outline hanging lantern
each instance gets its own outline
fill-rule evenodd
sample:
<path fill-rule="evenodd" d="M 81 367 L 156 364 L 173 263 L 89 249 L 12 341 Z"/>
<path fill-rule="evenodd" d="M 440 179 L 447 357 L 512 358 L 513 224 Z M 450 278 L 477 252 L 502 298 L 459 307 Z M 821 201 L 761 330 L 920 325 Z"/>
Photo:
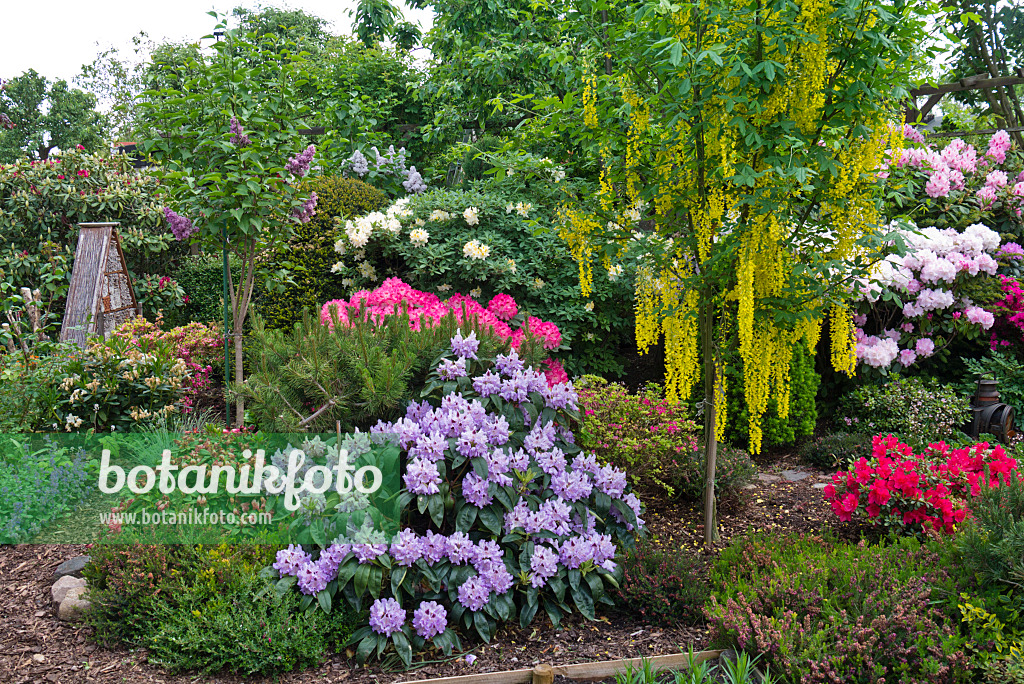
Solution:
<path fill-rule="evenodd" d="M 1015 409 L 1007 404 L 999 402 L 999 393 L 997 387 L 997 381 L 988 379 L 980 379 L 977 383 L 977 388 L 971 402 L 972 419 L 967 431 L 970 436 L 976 439 L 982 434 L 990 434 L 996 436 L 1002 443 L 1007 443 L 1016 436 L 1015 425 Z"/>

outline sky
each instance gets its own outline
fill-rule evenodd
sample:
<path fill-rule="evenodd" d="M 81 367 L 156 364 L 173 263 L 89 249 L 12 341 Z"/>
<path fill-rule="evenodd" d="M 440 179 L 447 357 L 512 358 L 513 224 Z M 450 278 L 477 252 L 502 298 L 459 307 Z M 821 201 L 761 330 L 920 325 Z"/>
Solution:
<path fill-rule="evenodd" d="M 205 13 L 214 10 L 227 14 L 232 8 L 241 5 L 254 10 L 261 5 L 303 10 L 331 22 L 330 30 L 334 33 L 351 33 L 351 18 L 348 13 L 355 7 L 356 0 L 293 0 L 286 2 L 238 0 L 46 0 L 4 0 L 5 7 L 0 13 L 0 78 L 7 79 L 20 75 L 30 68 L 51 80 L 64 79 L 70 83 L 83 64 L 92 63 L 98 53 L 112 46 L 121 49 L 125 57 L 132 54 L 131 38 L 143 30 L 153 42 L 196 40 L 211 33 L 216 21 Z M 406 18 L 420 25 L 425 32 L 430 26 L 431 12 L 423 10 L 414 10 L 402 6 Z"/>

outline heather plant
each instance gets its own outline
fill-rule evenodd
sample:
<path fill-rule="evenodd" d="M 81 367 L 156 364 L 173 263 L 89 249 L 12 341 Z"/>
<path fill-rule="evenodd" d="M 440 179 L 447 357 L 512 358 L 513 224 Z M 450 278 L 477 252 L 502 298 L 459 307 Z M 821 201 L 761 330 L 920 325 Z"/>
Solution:
<path fill-rule="evenodd" d="M 620 376 L 623 368 L 617 351 L 631 343 L 632 311 L 630 307 L 632 274 L 613 262 L 596 278 L 592 295 L 582 297 L 572 259 L 560 237 L 545 229 L 553 221 L 556 204 L 545 204 L 525 187 L 492 185 L 469 191 L 432 190 L 416 197 L 402 199 L 383 210 L 341 222 L 336 248 L 338 259 L 332 270 L 342 276 L 342 283 L 353 289 L 370 288 L 390 276 L 398 276 L 417 289 L 445 298 L 451 292 L 462 292 L 482 302 L 504 293 L 514 299 L 520 311 L 539 318 L 559 321 L 570 373 L 595 372 Z"/>
<path fill-rule="evenodd" d="M 543 374 L 526 365 L 514 350 L 491 359 L 484 356 L 477 335 L 456 333 L 449 349 L 433 364 L 420 400 L 410 403 L 404 418 L 372 428 L 374 438 L 395 441 L 407 457 L 401 502 L 410 505 L 408 524 L 391 542 L 370 532 L 362 538 L 344 537 L 309 551 L 294 546 L 279 552 L 274 568 L 280 574 L 279 589 L 297 586 L 307 607 L 315 601 L 325 610 L 341 599 L 358 609 L 370 602 L 369 622 L 352 636 L 360 661 L 393 645 L 405 664 L 429 642 L 447 654 L 459 646 L 456 625 L 490 642 L 500 624 L 516 618 L 525 628 L 542 609 L 554 624 L 574 610 L 593 620 L 597 604 L 611 604 L 610 591 L 618 584 L 617 541 L 628 546 L 643 529 L 641 501 L 627 490 L 626 475 L 612 466 L 603 466 L 574 443 L 571 427 L 578 418 L 576 393 L 570 383 L 550 384 Z"/>
<path fill-rule="evenodd" d="M 619 588 L 614 591 L 617 606 L 632 615 L 638 615 L 652 624 L 675 625 L 681 623 L 694 624 L 702 621 L 704 604 L 709 597 L 709 586 L 700 573 L 699 558 L 692 551 L 673 544 L 659 543 L 651 538 L 638 543 L 635 548 L 627 549 L 621 557 L 622 577 Z"/>
<path fill-rule="evenodd" d="M 166 340 L 112 336 L 105 340 L 92 340 L 88 347 L 70 361 L 65 368 L 66 376 L 58 383 L 61 393 L 55 405 L 55 421 L 49 428 L 54 431 L 126 431 L 137 425 L 162 420 L 182 410 L 183 392 L 189 377 L 189 370 L 184 360 L 177 355 L 175 345 Z"/>
<path fill-rule="evenodd" d="M 1007 455 L 1001 446 L 978 443 L 968 447 L 952 448 L 943 442 L 932 444 L 921 453 L 916 453 L 892 435 L 885 437 L 878 435 L 873 438 L 871 457 L 857 459 L 844 470 L 833 474 L 832 481 L 822 492 L 840 520 L 849 521 L 855 516 L 886 528 L 914 533 L 930 532 L 952 534 L 967 517 L 974 499 L 985 489 L 1004 487 L 1020 477 L 1017 461 Z"/>
<path fill-rule="evenodd" d="M 722 553 L 710 572 L 713 595 L 707 609 L 713 643 L 735 645 L 749 654 L 757 655 L 786 681 L 812 682 L 876 682 L 880 680 L 913 683 L 970 681 L 971 669 L 965 650 L 968 640 L 959 633 L 960 614 L 949 597 L 956 595 L 957 585 L 948 549 L 906 537 L 879 545 L 847 545 L 827 536 L 754 534 L 736 542 Z"/>
<path fill-rule="evenodd" d="M 8 438 L 0 450 L 0 544 L 16 544 L 29 540 L 50 521 L 71 509 L 92 490 L 91 477 L 95 468 L 95 459 L 89 457 L 83 449 L 77 449 L 47 441 L 41 448 L 33 449 L 28 442 Z"/>
<path fill-rule="evenodd" d="M 864 385 L 847 394 L 840 400 L 835 423 L 839 429 L 856 432 L 893 433 L 916 448 L 922 448 L 933 442 L 945 440 L 954 441 L 970 417 L 969 396 L 961 393 L 957 387 L 918 377 L 895 376 L 882 386 Z"/>

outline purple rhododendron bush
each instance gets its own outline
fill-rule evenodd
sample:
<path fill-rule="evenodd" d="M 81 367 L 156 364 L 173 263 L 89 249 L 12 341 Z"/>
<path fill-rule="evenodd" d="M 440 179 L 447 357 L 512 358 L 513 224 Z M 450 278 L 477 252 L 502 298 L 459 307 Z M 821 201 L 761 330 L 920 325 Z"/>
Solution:
<path fill-rule="evenodd" d="M 525 628 L 540 611 L 556 623 L 574 610 L 593 620 L 597 604 L 612 604 L 609 594 L 621 575 L 615 559 L 621 545 L 631 545 L 644 526 L 640 499 L 628 490 L 625 473 L 586 454 L 576 445 L 571 428 L 578 421 L 577 394 L 571 382 L 549 384 L 544 374 L 524 364 L 515 350 L 492 359 L 479 357 L 477 336 L 457 334 L 430 373 L 420 401 L 410 402 L 405 417 L 390 423 L 379 422 L 370 432 L 376 441 L 397 441 L 406 460 L 402 501 L 406 507 L 407 525 L 391 542 L 369 535 L 306 549 L 292 546 L 279 552 L 273 568 L 279 574 L 278 591 L 301 591 L 307 608 L 315 602 L 326 612 L 340 600 L 361 611 L 369 605 L 369 621 L 352 636 L 361 662 L 393 645 L 405 664 L 411 663 L 412 653 L 433 645 L 447 654 L 461 647 L 457 631 L 490 640 L 501 623 L 515 619 Z"/>

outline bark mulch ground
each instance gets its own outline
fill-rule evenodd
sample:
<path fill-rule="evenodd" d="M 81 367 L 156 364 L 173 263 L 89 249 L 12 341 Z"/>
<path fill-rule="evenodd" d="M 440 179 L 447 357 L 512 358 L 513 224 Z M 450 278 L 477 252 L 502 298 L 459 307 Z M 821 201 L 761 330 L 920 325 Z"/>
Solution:
<path fill-rule="evenodd" d="M 262 682 L 271 680 L 233 676 L 170 675 L 148 663 L 145 650 L 106 650 L 92 643 L 89 627 L 57 621 L 51 606 L 49 593 L 53 571 L 65 559 L 88 552 L 86 546 L 56 545 L 0 546 L 0 684 L 154 683 L 177 684 Z M 478 658 L 472 666 L 459 659 L 431 663 L 410 672 L 401 672 L 386 663 L 357 668 L 343 653 L 329 657 L 318 667 L 283 675 L 277 680 L 285 684 L 312 682 L 381 683 L 527 668 L 543 661 L 554 665 L 676 653 L 691 646 L 697 651 L 707 647 L 707 632 L 703 627 L 678 626 L 671 629 L 646 625 L 629 615 L 608 614 L 593 623 L 578 617 L 566 621 L 556 630 L 540 618 L 526 631 L 508 627 L 500 630 L 491 644 L 477 644 L 471 651 Z M 754 487 L 719 505 L 721 539 L 715 547 L 724 548 L 732 538 L 754 531 L 817 531 L 827 526 L 843 537 L 855 539 L 860 530 L 852 525 L 837 525 L 815 484 L 825 482 L 825 474 L 802 465 L 792 455 L 776 454 L 760 458 L 761 475 L 777 476 L 784 470 L 801 470 L 810 476 L 796 482 L 755 480 Z M 662 544 L 678 544 L 703 554 L 702 506 L 648 498 L 648 524 L 654 539 Z"/>

